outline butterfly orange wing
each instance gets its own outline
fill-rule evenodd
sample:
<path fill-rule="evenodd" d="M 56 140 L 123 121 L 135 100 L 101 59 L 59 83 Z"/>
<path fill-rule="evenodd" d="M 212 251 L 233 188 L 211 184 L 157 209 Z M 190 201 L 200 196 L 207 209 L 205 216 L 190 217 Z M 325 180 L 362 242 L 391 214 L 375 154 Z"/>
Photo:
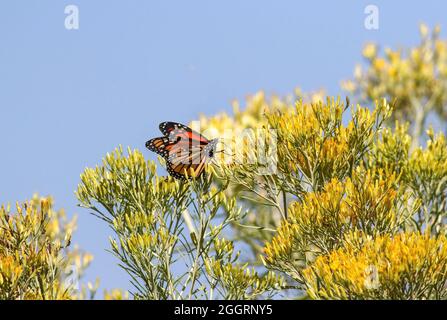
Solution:
<path fill-rule="evenodd" d="M 176 178 L 184 179 L 186 174 L 190 174 L 192 169 L 197 177 L 203 172 L 207 158 L 203 151 L 210 141 L 200 134 L 188 127 L 179 123 L 171 122 L 164 122 L 159 125 L 160 130 L 165 136 L 149 140 L 145 145 L 148 149 L 157 153 L 164 157 L 166 161 L 168 171 L 170 175 Z"/>

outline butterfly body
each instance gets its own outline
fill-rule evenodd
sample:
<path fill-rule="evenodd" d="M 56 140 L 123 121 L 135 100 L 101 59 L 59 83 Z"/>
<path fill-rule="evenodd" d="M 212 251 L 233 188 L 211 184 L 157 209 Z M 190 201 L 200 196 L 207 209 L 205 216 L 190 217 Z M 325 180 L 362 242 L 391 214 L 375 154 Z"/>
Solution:
<path fill-rule="evenodd" d="M 150 150 L 162 156 L 165 160 L 168 173 L 175 178 L 180 179 L 185 179 L 188 175 L 201 176 L 207 162 L 214 157 L 218 139 L 209 140 L 199 133 L 184 125 L 174 122 L 162 122 L 159 127 L 164 136 L 160 137 L 154 138 L 146 142 L 146 147 Z"/>

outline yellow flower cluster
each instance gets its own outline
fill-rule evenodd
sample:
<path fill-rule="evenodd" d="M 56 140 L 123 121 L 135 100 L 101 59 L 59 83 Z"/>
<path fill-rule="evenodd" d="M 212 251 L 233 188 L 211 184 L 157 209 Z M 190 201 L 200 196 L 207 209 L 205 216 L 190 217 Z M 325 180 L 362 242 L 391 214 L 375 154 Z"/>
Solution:
<path fill-rule="evenodd" d="M 52 200 L 48 198 L 39 198 L 35 196 L 32 200 L 21 205 L 16 203 L 16 212 L 12 213 L 9 207 L 0 207 L 0 299 L 69 299 L 76 298 L 77 293 L 72 283 L 65 281 L 74 272 L 78 278 L 73 280 L 78 281 L 84 270 L 91 263 L 92 257 L 89 253 L 82 253 L 78 248 L 70 249 L 71 236 L 76 226 L 75 218 L 69 221 L 63 210 L 57 211 L 53 210 Z"/>
<path fill-rule="evenodd" d="M 239 253 L 233 256 L 234 245 L 232 241 L 218 238 L 214 240 L 214 246 L 216 254 L 213 258 L 207 259 L 205 265 L 206 271 L 213 280 L 212 288 L 217 287 L 218 283 L 220 286 L 221 294 L 227 299 L 253 299 L 262 294 L 279 289 L 285 283 L 281 276 L 276 275 L 272 272 L 268 272 L 264 275 L 260 276 L 254 268 L 249 268 L 247 263 L 241 265 L 235 262 L 239 258 Z"/>
<path fill-rule="evenodd" d="M 349 107 L 338 100 L 328 98 L 326 103 L 321 102 L 309 104 L 298 101 L 294 111 L 267 114 L 269 125 L 277 130 L 278 144 L 278 168 L 282 182 L 283 189 L 299 197 L 304 192 L 310 189 L 315 191 L 319 190 L 329 181 L 333 178 L 343 179 L 359 164 L 370 147 L 384 118 L 389 116 L 390 108 L 386 101 L 381 101 L 373 111 L 362 107 L 352 108 L 352 120 L 343 126 L 343 113 Z M 299 186 L 296 185 L 295 181 L 299 181 Z M 297 178 L 304 175 L 304 179 Z"/>
<path fill-rule="evenodd" d="M 76 194 L 82 206 L 90 208 L 102 219 L 118 226 L 125 226 L 130 229 L 134 227 L 138 229 L 138 224 L 145 225 L 154 223 L 155 212 L 160 203 L 171 202 L 176 193 L 184 192 L 177 180 L 168 178 L 156 176 L 156 164 L 152 161 L 147 161 L 141 152 L 128 149 L 128 156 L 124 156 L 121 147 L 106 155 L 102 165 L 95 168 L 87 168 L 81 175 L 81 183 L 78 187 Z M 145 206 L 134 207 L 127 204 L 126 197 L 135 198 L 145 203 Z M 97 203 L 106 209 L 107 214 L 104 214 L 96 207 Z M 113 221 L 117 215 L 123 221 Z M 144 195 L 145 199 L 140 198 Z"/>
<path fill-rule="evenodd" d="M 242 110 L 240 102 L 236 100 L 232 102 L 233 114 L 229 115 L 225 111 L 211 117 L 202 114 L 199 118 L 200 128 L 203 132 L 210 132 L 212 138 L 231 138 L 224 135 L 228 130 L 232 130 L 232 137 L 236 137 L 242 133 L 242 131 L 248 128 L 261 128 L 266 124 L 265 113 L 274 110 L 285 111 L 294 109 L 294 104 L 297 99 L 302 99 L 305 101 L 316 102 L 324 98 L 324 91 L 322 90 L 310 93 L 304 93 L 297 87 L 293 95 L 289 95 L 283 98 L 276 95 L 267 98 L 264 91 L 260 91 L 247 97 L 245 106 Z"/>
<path fill-rule="evenodd" d="M 277 167 L 269 174 L 260 174 L 261 164 L 249 161 L 245 162 L 239 159 L 256 158 L 256 149 L 249 144 L 232 150 L 238 160 L 234 166 L 219 162 L 214 168 L 217 176 L 231 183 L 232 196 L 238 196 L 240 202 L 255 211 L 249 212 L 242 224 L 253 226 L 251 229 L 235 227 L 239 237 L 250 244 L 256 257 L 261 253 L 262 243 L 271 240 L 272 233 L 263 230 L 277 228 L 282 217 L 287 217 L 287 199 L 291 196 L 300 201 L 310 191 L 320 191 L 333 179 L 343 181 L 352 174 L 356 167 L 362 163 L 372 147 L 384 120 L 391 114 L 391 108 L 384 99 L 378 101 L 374 110 L 359 106 L 351 106 L 351 120 L 346 122 L 345 112 L 349 107 L 349 100 L 346 104 L 335 98 L 327 98 L 325 102 L 320 101 L 306 102 L 302 99 L 293 101 L 282 102 L 274 97 L 270 103 L 265 98 L 263 93 L 259 93 L 248 100 L 246 109 L 242 112 L 236 106 L 234 119 L 224 114 L 206 121 L 203 117 L 201 123 L 206 127 L 214 126 L 222 134 L 227 127 L 236 129 L 236 136 L 241 136 L 244 129 L 258 126 L 272 131 L 276 140 L 275 146 L 269 145 L 268 150 L 273 149 Z M 252 140 L 258 139 L 255 135 Z"/>
<path fill-rule="evenodd" d="M 374 237 L 383 234 L 395 234 L 402 226 L 408 215 L 407 210 L 401 206 L 397 200 L 399 190 L 395 190 L 396 176 L 392 175 L 384 175 L 382 171 L 368 170 L 358 168 L 352 177 L 343 182 L 334 179 L 325 186 L 323 191 L 307 193 L 302 202 L 295 202 L 289 208 L 289 216 L 288 220 L 283 221 L 276 234 L 270 242 L 266 244 L 264 251 L 264 260 L 267 265 L 276 269 L 286 269 L 295 280 L 302 281 L 300 270 L 314 260 L 315 256 L 329 253 L 333 250 L 344 246 L 353 232 L 359 232 L 365 236 Z"/>
<path fill-rule="evenodd" d="M 443 236 L 435 238 L 417 233 L 402 233 L 394 236 L 385 235 L 366 242 L 360 250 L 349 246 L 332 252 L 326 255 L 318 257 L 314 264 L 303 271 L 303 277 L 310 297 L 316 299 L 442 299 L 446 297 L 447 291 L 445 284 L 447 280 L 447 238 Z"/>
<path fill-rule="evenodd" d="M 410 135 L 408 133 L 408 124 L 403 124 L 403 125 L 396 121 L 394 132 L 391 128 L 386 127 L 382 130 L 380 138 L 376 140 L 373 146 L 371 154 L 369 156 L 369 165 L 379 167 L 389 171 L 399 173 L 403 170 L 407 163 L 410 152 L 410 148 L 412 140 Z"/>
<path fill-rule="evenodd" d="M 220 138 L 219 150 L 225 149 L 227 155 L 234 154 L 238 163 L 242 163 L 248 158 L 252 158 L 256 157 L 255 150 L 252 144 L 247 143 L 247 140 L 253 139 L 257 139 L 257 130 L 265 130 L 268 126 L 268 120 L 265 115 L 274 111 L 286 112 L 290 110 L 294 110 L 294 104 L 297 99 L 301 99 L 305 101 L 317 102 L 324 94 L 324 90 L 305 94 L 298 88 L 296 88 L 294 95 L 289 95 L 283 98 L 275 95 L 267 98 L 264 92 L 260 91 L 252 95 L 247 97 L 245 106 L 242 110 L 240 101 L 233 101 L 233 115 L 223 112 L 211 117 L 202 114 L 199 118 L 199 128 L 202 133 L 209 138 Z M 225 154 L 219 154 L 216 158 L 221 160 L 221 162 L 225 162 Z M 194 130 L 196 123 L 192 121 L 191 125 Z"/>
<path fill-rule="evenodd" d="M 429 230 L 433 234 L 447 234 L 447 229 L 445 225 L 445 218 L 447 214 L 447 140 L 442 132 L 435 136 L 433 130 L 429 129 L 428 132 L 429 139 L 425 148 L 417 148 L 410 156 L 407 164 L 404 168 L 405 170 L 403 179 L 416 196 L 421 200 L 422 204 L 417 217 L 417 226 L 420 231 Z"/>
<path fill-rule="evenodd" d="M 392 116 L 391 120 L 408 121 L 414 125 L 412 134 L 413 138 L 417 138 L 422 134 L 426 118 L 430 111 L 435 111 L 442 119 L 447 120 L 447 111 L 446 107 L 447 99 L 447 41 L 439 39 L 440 27 L 436 26 L 431 34 L 428 27 L 422 23 L 420 27 L 421 41 L 419 45 L 409 50 L 398 50 L 386 49 L 384 56 L 380 56 L 378 48 L 375 44 L 370 43 L 365 46 L 363 53 L 368 65 L 365 69 L 357 65 L 354 74 L 354 79 L 343 83 L 344 89 L 356 95 L 363 101 L 372 101 L 385 97 L 396 102 L 395 111 Z M 416 145 L 417 140 L 413 140 Z"/>
<path fill-rule="evenodd" d="M 117 148 L 105 157 L 102 165 L 95 168 L 87 168 L 81 176 L 81 183 L 78 187 L 77 195 L 81 205 L 91 209 L 95 215 L 107 222 L 116 234 L 110 240 L 113 254 L 120 260 L 120 265 L 130 276 L 135 289 L 134 299 L 164 299 L 203 298 L 212 296 L 200 283 L 210 279 L 211 275 L 205 272 L 204 264 L 209 258 L 221 264 L 224 258 L 234 250 L 231 242 L 216 240 L 226 226 L 240 219 L 243 213 L 236 205 L 235 200 L 226 196 L 222 189 L 212 184 L 213 178 L 209 173 L 198 178 L 180 182 L 170 177 L 161 177 L 156 174 L 157 169 L 154 162 L 146 160 L 141 152 L 129 149 L 126 156 L 121 148 Z M 252 274 L 240 279 L 246 281 L 248 286 L 255 289 L 256 295 L 261 294 L 263 282 L 255 282 Z M 106 298 L 116 299 L 125 297 L 122 293 L 113 291 L 106 294 Z M 220 284 L 218 297 L 222 296 L 223 284 Z M 217 217 L 223 210 L 226 215 Z M 230 289 L 229 295 L 234 295 L 234 290 Z M 213 243 L 216 251 L 210 250 Z"/>
<path fill-rule="evenodd" d="M 445 200 L 447 193 L 447 143 L 444 135 L 441 131 L 436 137 L 432 129 L 427 131 L 428 140 L 424 148 L 421 147 L 411 150 L 411 138 L 407 133 L 408 125 L 400 125 L 397 121 L 394 133 L 391 129 L 385 128 L 380 139 L 376 142 L 372 151 L 369 156 L 369 165 L 380 168 L 388 172 L 396 172 L 400 178 L 399 184 L 408 189 L 412 194 L 410 201 L 420 203 L 420 207 L 414 217 L 414 225 L 421 233 L 428 229 L 432 234 L 447 233 L 443 220 L 447 213 L 447 204 Z"/>
<path fill-rule="evenodd" d="M 0 259 L 0 286 L 10 287 L 14 287 L 21 275 L 23 270 L 20 261 L 15 260 L 13 256 L 7 256 Z"/>
<path fill-rule="evenodd" d="M 441 131 L 436 137 L 432 129 L 431 128 L 428 132 L 429 140 L 427 141 L 427 145 L 425 149 L 419 148 L 412 153 L 409 162 L 409 166 L 412 170 L 412 174 L 419 177 L 421 181 L 433 180 L 438 182 L 444 180 L 445 182 L 447 175 L 447 142 L 445 136 Z M 440 188 L 444 188 L 441 184 Z"/>
<path fill-rule="evenodd" d="M 215 281 L 219 283 L 226 294 L 223 298 L 228 299 L 252 299 L 264 293 L 275 289 L 279 289 L 283 283 L 283 279 L 272 272 L 269 272 L 265 275 L 261 276 L 256 272 L 254 268 L 248 268 L 247 264 L 242 265 L 238 265 L 234 263 L 227 263 L 223 264 L 222 261 L 213 261 L 207 265 L 207 271 Z"/>
<path fill-rule="evenodd" d="M 114 290 L 106 291 L 104 293 L 104 299 L 107 300 L 129 300 L 129 295 L 128 291 L 124 291 L 120 289 L 112 289 Z"/>

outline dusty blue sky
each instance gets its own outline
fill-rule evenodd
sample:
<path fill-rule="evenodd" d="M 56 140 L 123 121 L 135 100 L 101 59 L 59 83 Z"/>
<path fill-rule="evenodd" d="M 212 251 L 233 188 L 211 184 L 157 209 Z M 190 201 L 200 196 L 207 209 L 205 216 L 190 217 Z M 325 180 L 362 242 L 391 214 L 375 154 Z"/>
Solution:
<path fill-rule="evenodd" d="M 78 215 L 79 225 L 74 241 L 95 255 L 95 260 L 87 274 L 87 279 L 101 278 L 102 288 L 129 288 L 127 275 L 118 268 L 114 258 L 106 251 L 110 229 L 78 206 L 73 193 L 79 181 L 79 175 L 85 167 L 97 165 L 104 155 L 120 144 L 143 150 L 148 157 L 155 157 L 144 149 L 144 141 L 157 134 L 158 123 L 165 120 L 190 122 L 201 112 L 211 115 L 221 110 L 230 110 L 230 101 L 234 98 L 242 99 L 248 94 L 264 88 L 267 93 L 287 94 L 297 85 L 309 91 L 323 87 L 331 94 L 343 94 L 339 87 L 340 80 L 350 77 L 356 62 L 361 61 L 360 51 L 365 42 L 371 39 L 385 46 L 409 46 L 418 43 L 418 23 L 424 21 L 431 26 L 438 22 L 446 29 L 446 1 L 305 1 L 177 1 L 5 0 L 0 2 L 0 203 L 29 199 L 35 192 L 56 197 L 56 207 L 64 207 L 68 213 Z M 80 30 L 69 31 L 64 28 L 64 7 L 70 4 L 77 5 L 80 11 Z M 380 11 L 379 30 L 373 31 L 364 28 L 364 7 L 369 4 L 376 4 Z"/>

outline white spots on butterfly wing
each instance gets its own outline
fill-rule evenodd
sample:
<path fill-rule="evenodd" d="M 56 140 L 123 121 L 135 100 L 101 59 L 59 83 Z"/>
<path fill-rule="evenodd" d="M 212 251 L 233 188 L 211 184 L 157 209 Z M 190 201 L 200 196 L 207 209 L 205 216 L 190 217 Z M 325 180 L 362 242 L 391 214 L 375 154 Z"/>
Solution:
<path fill-rule="evenodd" d="M 163 141 L 163 145 L 156 147 L 153 141 L 161 138 L 155 138 L 146 142 L 146 147 L 150 150 L 155 152 L 164 157 L 167 162 L 166 168 L 168 172 L 172 177 L 183 180 L 187 180 L 185 176 L 173 170 L 171 160 L 173 160 L 177 157 L 175 153 L 171 154 L 165 148 L 166 144 L 175 143 L 179 141 L 171 141 L 172 136 L 176 137 L 181 134 L 185 132 L 192 132 L 202 136 L 190 128 L 182 124 L 175 122 L 171 122 L 167 121 L 159 124 L 159 128 L 161 132 L 166 136 L 162 137 Z M 209 152 L 215 148 L 215 143 L 212 139 L 213 143 L 205 146 L 205 148 L 199 147 L 199 150 L 189 150 L 190 156 L 193 158 L 197 156 L 202 159 L 205 158 L 210 158 Z M 168 133 L 166 128 L 169 126 L 173 126 L 173 129 Z M 180 151 L 187 152 L 183 147 Z M 208 152 L 204 155 L 203 152 Z"/>

